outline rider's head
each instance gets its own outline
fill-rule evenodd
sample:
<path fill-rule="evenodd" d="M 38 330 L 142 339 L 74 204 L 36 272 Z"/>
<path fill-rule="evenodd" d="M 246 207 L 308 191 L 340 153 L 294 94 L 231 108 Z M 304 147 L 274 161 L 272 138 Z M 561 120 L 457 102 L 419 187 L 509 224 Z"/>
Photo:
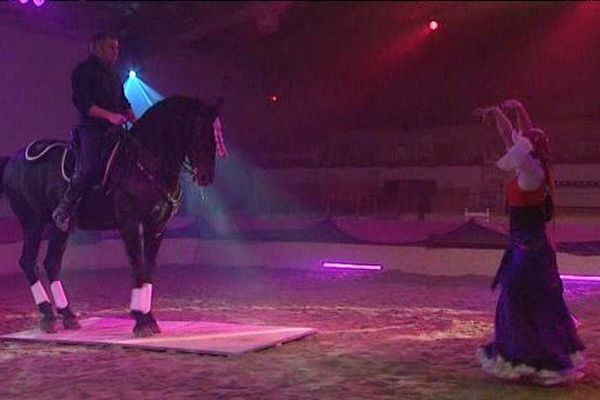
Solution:
<path fill-rule="evenodd" d="M 119 42 L 117 36 L 113 34 L 104 32 L 98 34 L 93 37 L 90 46 L 90 51 L 106 64 L 113 65 L 115 64 L 118 58 L 119 54 Z"/>

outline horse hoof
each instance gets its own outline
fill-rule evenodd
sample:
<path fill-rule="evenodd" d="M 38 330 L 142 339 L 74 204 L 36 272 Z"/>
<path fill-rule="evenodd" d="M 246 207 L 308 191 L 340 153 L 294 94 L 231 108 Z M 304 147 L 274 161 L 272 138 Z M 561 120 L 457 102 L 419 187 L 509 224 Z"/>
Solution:
<path fill-rule="evenodd" d="M 81 326 L 77 319 L 75 318 L 65 318 L 63 321 L 63 325 L 66 330 L 77 330 L 81 328 Z"/>
<path fill-rule="evenodd" d="M 152 330 L 154 334 L 158 334 L 162 333 L 162 331 L 159 326 L 156 320 L 150 311 L 148 314 L 148 324 Z"/>
<path fill-rule="evenodd" d="M 162 331 L 156 321 L 152 322 L 149 324 L 150 328 L 154 334 L 158 334 L 162 333 Z"/>
<path fill-rule="evenodd" d="M 162 332 L 156 320 L 151 312 L 144 314 L 139 311 L 132 311 L 131 314 L 135 318 L 136 322 L 134 329 L 134 334 L 138 337 L 146 337 L 161 333 Z"/>
<path fill-rule="evenodd" d="M 152 329 L 149 325 L 145 325 L 139 326 L 137 324 L 134 328 L 134 336 L 137 338 L 143 338 L 150 337 L 154 335 L 154 333 Z"/>
<path fill-rule="evenodd" d="M 42 318 L 40 321 L 39 326 L 40 328 L 43 332 L 52 334 L 57 333 L 56 323 L 56 319 Z"/>

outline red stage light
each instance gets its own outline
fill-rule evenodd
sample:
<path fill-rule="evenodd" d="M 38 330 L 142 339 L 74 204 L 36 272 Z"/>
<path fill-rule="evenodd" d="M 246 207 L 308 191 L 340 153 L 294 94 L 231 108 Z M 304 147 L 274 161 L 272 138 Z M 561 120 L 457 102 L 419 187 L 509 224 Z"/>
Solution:
<path fill-rule="evenodd" d="M 440 25 L 437 21 L 433 20 L 429 22 L 429 26 L 430 30 L 434 31 L 438 29 Z"/>

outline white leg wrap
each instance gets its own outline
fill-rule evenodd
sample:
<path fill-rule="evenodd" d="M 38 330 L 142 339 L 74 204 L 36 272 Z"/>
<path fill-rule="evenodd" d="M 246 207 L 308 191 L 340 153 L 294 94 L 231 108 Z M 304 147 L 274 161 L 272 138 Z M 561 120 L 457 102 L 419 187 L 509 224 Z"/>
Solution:
<path fill-rule="evenodd" d="M 61 281 L 58 280 L 51 283 L 50 287 L 53 299 L 55 304 L 58 309 L 65 309 L 68 305 L 68 301 L 63 288 Z"/>
<path fill-rule="evenodd" d="M 134 288 L 133 290 L 132 288 L 130 309 L 133 311 L 141 311 L 141 289 L 139 288 Z"/>
<path fill-rule="evenodd" d="M 38 280 L 35 284 L 30 287 L 36 306 L 44 302 L 50 302 L 50 301 L 46 292 L 41 282 Z"/>
<path fill-rule="evenodd" d="M 146 283 L 145 283 L 140 290 L 141 290 L 140 303 L 140 311 L 145 314 L 149 312 L 151 310 L 152 294 L 152 284 Z"/>

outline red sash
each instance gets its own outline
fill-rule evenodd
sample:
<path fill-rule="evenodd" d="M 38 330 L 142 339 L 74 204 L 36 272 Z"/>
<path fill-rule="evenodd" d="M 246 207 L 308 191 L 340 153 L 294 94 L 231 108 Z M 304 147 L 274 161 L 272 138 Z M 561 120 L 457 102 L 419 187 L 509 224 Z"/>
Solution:
<path fill-rule="evenodd" d="M 508 205 L 512 207 L 529 207 L 542 205 L 544 203 L 546 192 L 544 185 L 542 184 L 539 189 L 531 191 L 525 191 L 519 187 L 517 177 L 514 177 L 507 186 L 507 195 Z"/>

